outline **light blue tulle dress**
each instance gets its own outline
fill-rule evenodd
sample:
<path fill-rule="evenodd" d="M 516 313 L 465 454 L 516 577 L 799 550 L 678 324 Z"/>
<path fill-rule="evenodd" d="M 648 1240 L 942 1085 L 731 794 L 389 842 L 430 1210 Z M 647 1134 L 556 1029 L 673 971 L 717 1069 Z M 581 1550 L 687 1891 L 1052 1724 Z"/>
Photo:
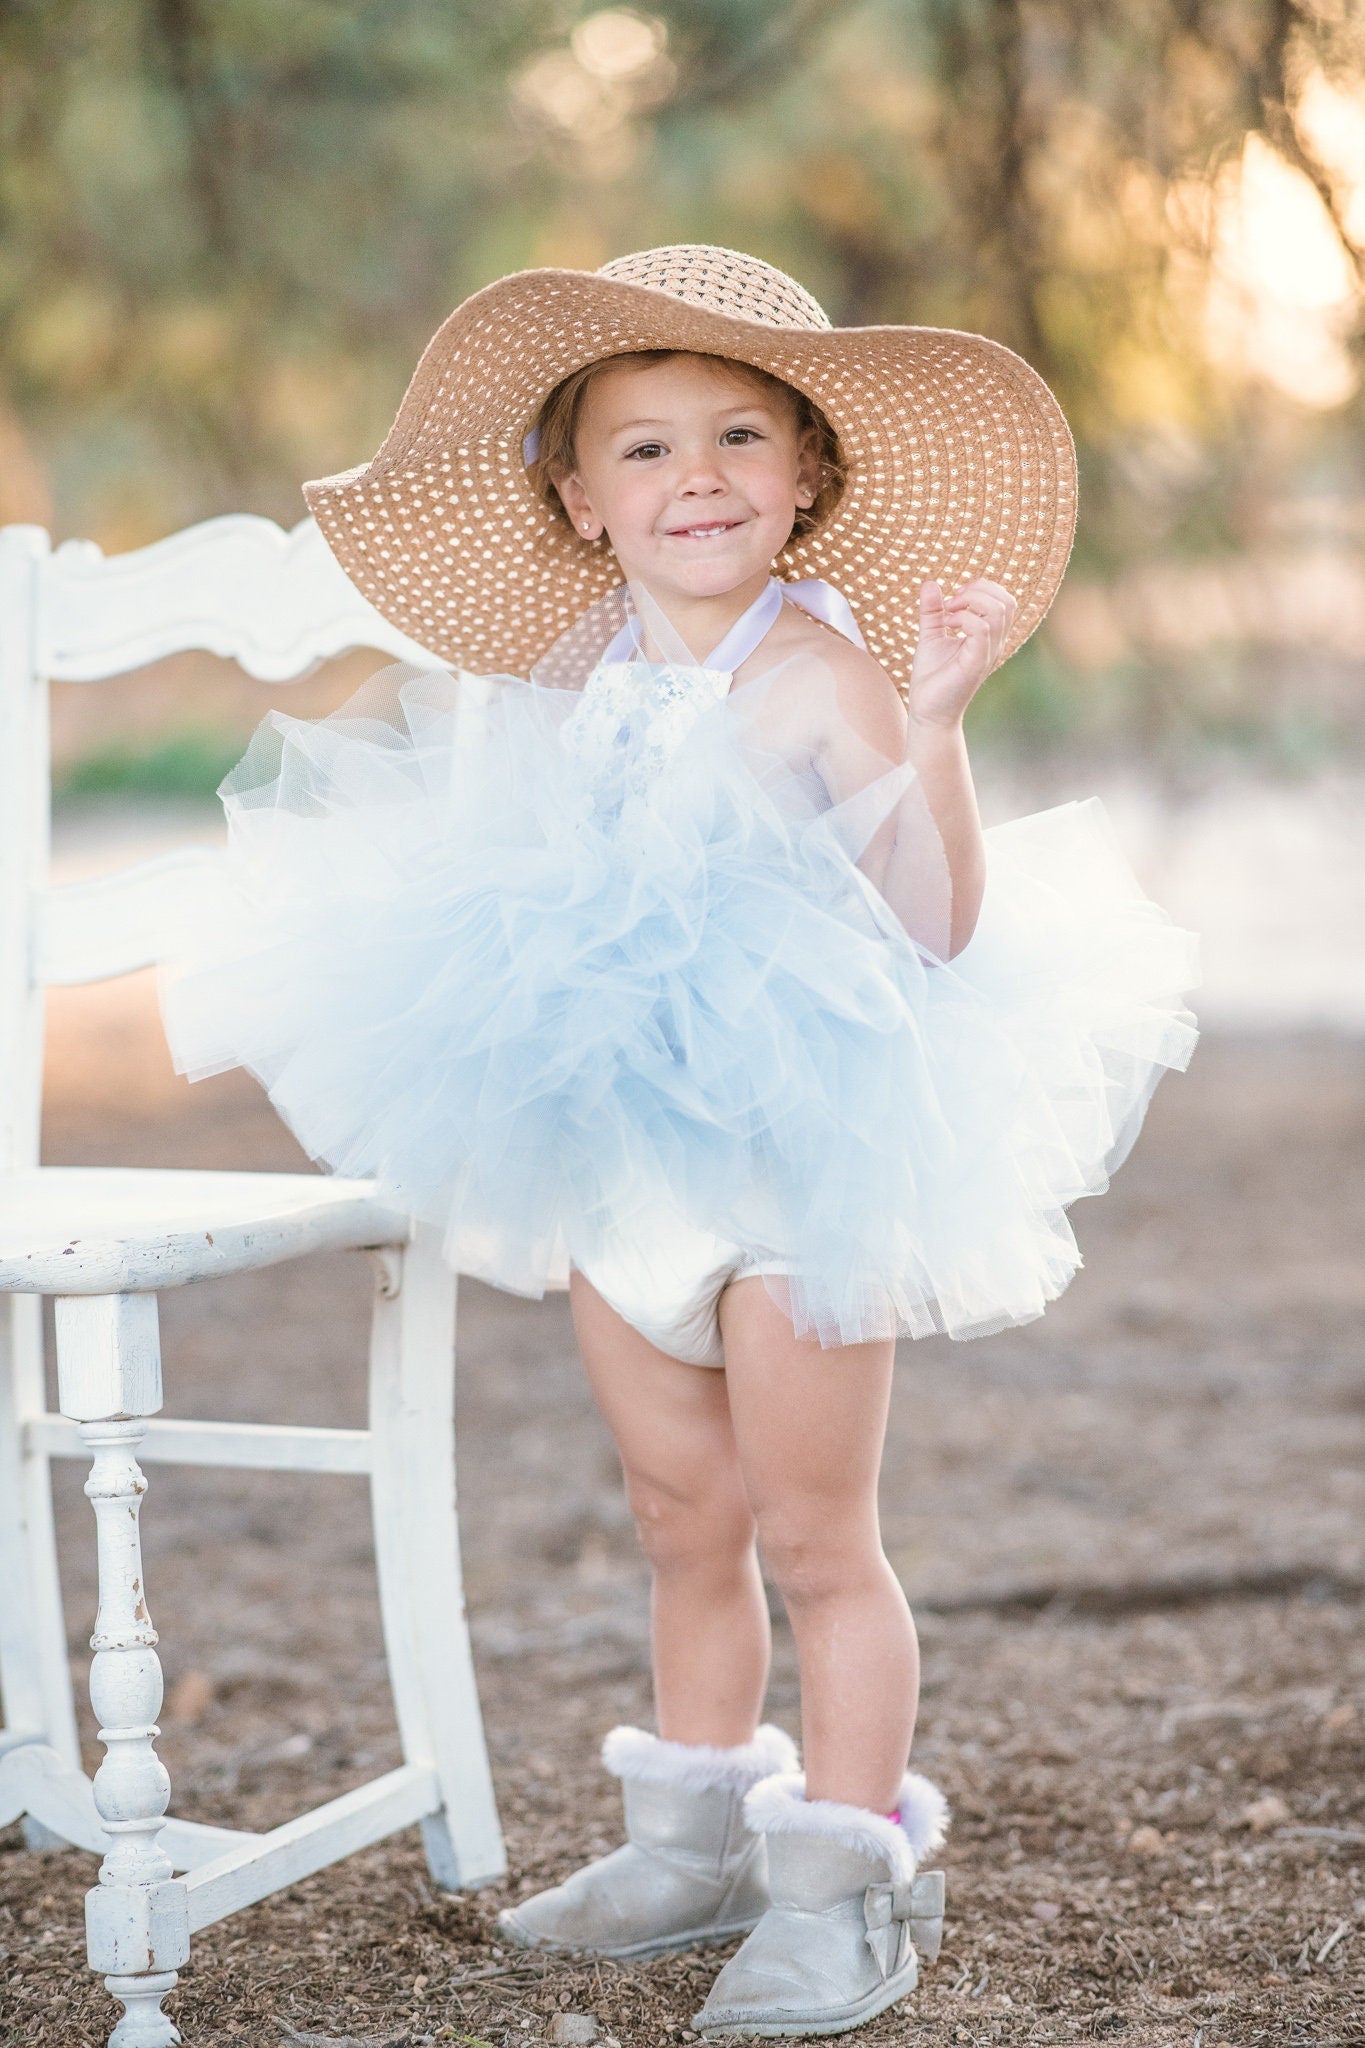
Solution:
<path fill-rule="evenodd" d="M 163 1009 L 175 1064 L 196 1078 L 238 1064 L 256 1075 L 309 1154 L 340 1174 L 376 1177 L 398 1205 L 440 1226 L 452 1266 L 524 1295 L 630 1266 L 643 1329 L 652 1285 L 675 1286 L 678 1242 L 739 1249 L 726 1271 L 758 1271 L 799 1332 L 827 1346 L 896 1334 L 976 1337 L 1037 1317 L 1081 1264 L 1066 1207 L 1101 1190 L 1133 1144 L 1160 1074 L 1187 1066 L 1197 1033 L 1183 994 L 1199 983 L 1196 942 L 1139 888 L 1098 799 L 1067 803 L 987 830 L 987 893 L 973 938 L 953 959 L 858 864 L 893 812 L 907 834 L 926 814 L 912 766 L 875 757 L 855 788 L 832 791 L 787 737 L 796 692 L 816 686 L 781 664 L 731 686 L 786 593 L 774 583 L 709 662 L 644 660 L 629 603 L 586 620 L 529 680 L 399 664 L 319 722 L 272 713 L 223 787 L 235 891 L 162 979 Z M 673 1344 L 678 1355 L 718 1364 L 714 1326 L 701 1347 Z M 921 861 L 926 907 L 937 883 Z"/>

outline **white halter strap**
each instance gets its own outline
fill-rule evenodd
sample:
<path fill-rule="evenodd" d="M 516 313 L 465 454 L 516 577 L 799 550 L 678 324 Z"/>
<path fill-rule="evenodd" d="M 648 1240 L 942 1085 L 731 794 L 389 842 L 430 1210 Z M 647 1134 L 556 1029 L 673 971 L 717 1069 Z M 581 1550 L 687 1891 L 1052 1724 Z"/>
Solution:
<path fill-rule="evenodd" d="M 755 650 L 778 617 L 783 602 L 790 602 L 828 624 L 860 648 L 866 645 L 847 599 L 836 588 L 817 578 L 783 583 L 771 577 L 762 591 L 699 666 L 721 673 L 733 674 Z M 640 618 L 634 613 L 615 636 L 601 658 L 605 662 L 626 661 L 637 655 L 640 647 Z"/>

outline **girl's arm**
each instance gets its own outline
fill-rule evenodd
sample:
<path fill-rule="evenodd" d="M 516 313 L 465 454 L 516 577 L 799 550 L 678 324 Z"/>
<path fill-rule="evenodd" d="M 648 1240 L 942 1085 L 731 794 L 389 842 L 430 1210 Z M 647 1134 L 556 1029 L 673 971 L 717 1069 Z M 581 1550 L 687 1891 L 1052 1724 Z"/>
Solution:
<path fill-rule="evenodd" d="M 838 715 L 825 721 L 816 750 L 816 765 L 834 802 L 840 801 L 869 780 L 869 756 L 885 771 L 895 763 L 910 762 L 918 778 L 869 842 L 858 864 L 882 892 L 911 935 L 946 959 L 963 950 L 974 932 L 986 886 L 985 848 L 963 727 L 965 707 L 997 661 L 1017 606 L 1012 596 L 999 585 L 977 578 L 946 599 L 937 581 L 925 581 L 920 592 L 920 633 L 906 707 L 881 667 L 868 655 L 845 645 L 831 662 L 838 687 Z"/>
<path fill-rule="evenodd" d="M 947 958 L 961 951 L 973 935 L 984 895 L 986 876 L 986 852 L 961 717 L 951 722 L 918 721 L 912 713 L 907 720 L 906 756 L 914 765 L 946 859 L 949 877 L 951 909 Z"/>

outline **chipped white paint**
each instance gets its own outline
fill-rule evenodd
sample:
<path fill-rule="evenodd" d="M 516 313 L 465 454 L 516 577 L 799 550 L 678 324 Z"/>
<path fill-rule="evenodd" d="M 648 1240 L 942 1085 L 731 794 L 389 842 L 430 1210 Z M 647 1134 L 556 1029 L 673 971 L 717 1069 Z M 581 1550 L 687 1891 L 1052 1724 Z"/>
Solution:
<path fill-rule="evenodd" d="M 47 1294 L 122 1294 L 142 1292 L 258 1268 L 312 1251 L 403 1242 L 411 1223 L 378 1198 L 372 1183 L 317 1175 L 142 1169 L 41 1168 L 0 1177 L 0 1289 Z"/>
<path fill-rule="evenodd" d="M 98 1736 L 108 1752 L 93 1777 L 93 1800 L 111 1844 L 100 1866 L 101 1906 L 125 1908 L 100 1914 L 108 1935 L 102 1953 L 92 1941 L 92 1966 L 126 1972 L 183 1961 L 185 1956 L 155 1958 L 127 1939 L 124 1929 L 144 1916 L 140 1901 L 129 1914 L 127 1900 L 114 1900 L 113 1893 L 158 1887 L 172 1875 L 170 1861 L 157 1840 L 169 1801 L 170 1782 L 153 1746 L 162 1699 L 162 1675 L 143 1587 L 138 1515 L 146 1483 L 134 1456 L 142 1428 L 136 1419 L 83 1424 L 82 1433 L 93 1454 L 92 1471 L 84 1489 L 96 1513 L 100 1603 L 91 1644 L 90 1697 L 99 1723 Z"/>
<path fill-rule="evenodd" d="M 110 2038 L 110 2048 L 174 2048 L 184 2040 L 181 2033 L 160 2009 L 161 2001 L 177 1982 L 177 1972 L 170 1971 L 137 1976 L 110 1974 L 104 1978 L 106 1991 L 125 2004 L 126 2012 Z"/>
<path fill-rule="evenodd" d="M 65 1841 L 103 1854 L 100 1880 L 87 1899 L 89 1959 L 124 2008 L 111 2048 L 164 2048 L 182 2038 L 161 2006 L 199 1928 L 408 1824 L 421 1823 L 433 1874 L 441 1884 L 479 1884 L 505 1870 L 464 1615 L 455 1513 L 453 1427 L 455 1283 L 434 1240 L 384 1203 L 370 1183 L 310 1176 L 38 1167 L 43 987 L 117 976 L 156 961 L 220 882 L 219 856 L 202 848 L 173 850 L 114 877 L 50 886 L 46 678 L 92 682 L 189 647 L 234 657 L 258 677 L 281 682 L 356 644 L 429 663 L 426 653 L 379 618 L 344 577 L 309 519 L 288 533 L 260 518 L 210 520 L 150 548 L 110 559 L 85 541 L 52 550 L 41 528 L 0 528 L 0 1568 L 1 1826 L 24 1815 L 33 1847 Z M 169 1783 L 155 1748 L 162 1681 L 140 1562 L 141 1454 L 147 1461 L 370 1475 L 385 1629 L 404 1755 L 400 1769 L 262 1837 L 168 1818 Z M 163 1288 L 260 1267 L 325 1247 L 370 1248 L 379 1260 L 367 1431 L 162 1419 L 155 1293 Z M 81 1773 L 52 1532 L 49 1460 L 89 1456 L 101 1588 L 89 1685 L 107 1755 L 92 1783 Z M 39 1296 L 56 1296 L 61 1415 L 45 1412 Z"/>
<path fill-rule="evenodd" d="M 153 1295 L 113 1295 L 57 1299 L 55 1307 L 60 1412 L 79 1422 L 154 1415 L 163 1404 L 157 1306 Z"/>
<path fill-rule="evenodd" d="M 162 1675 L 143 1580 L 139 1518 L 146 1482 L 135 1457 L 148 1414 L 160 1407 L 162 1397 L 154 1296 L 62 1299 L 56 1303 L 59 1383 L 63 1410 L 75 1420 L 93 1459 L 85 1490 L 96 1515 L 99 1605 L 91 1646 L 90 1694 L 106 1754 L 93 1779 L 93 1801 L 109 1841 L 96 1888 L 87 1899 L 87 1937 L 90 1966 L 107 1974 L 127 2010 L 112 2039 L 123 2048 L 165 2048 L 180 2036 L 159 2006 L 190 1950 L 186 1892 L 158 1838 L 164 1825 L 171 1783 L 154 1747 L 162 1695 Z"/>
<path fill-rule="evenodd" d="M 34 1736 L 0 1734 L 0 1827 L 40 1808 L 49 1817 L 54 1835 L 64 1842 L 103 1856 L 111 1842 L 96 1807 L 92 1782 L 78 1767 L 65 1763 L 50 1746 Z M 167 1818 L 158 1839 L 175 1872 L 185 1870 L 215 1859 L 232 1849 L 258 1838 L 246 1832 Z"/>

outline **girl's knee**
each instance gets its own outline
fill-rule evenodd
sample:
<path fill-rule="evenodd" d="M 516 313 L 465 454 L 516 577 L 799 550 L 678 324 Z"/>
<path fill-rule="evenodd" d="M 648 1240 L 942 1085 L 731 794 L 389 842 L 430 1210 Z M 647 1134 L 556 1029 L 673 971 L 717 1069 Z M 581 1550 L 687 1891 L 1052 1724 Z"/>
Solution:
<path fill-rule="evenodd" d="M 746 1556 L 754 1541 L 755 1521 L 740 1487 L 690 1486 L 626 1472 L 627 1495 L 643 1548 L 655 1567 L 673 1569 L 734 1563 Z"/>
<path fill-rule="evenodd" d="M 806 1506 L 783 1505 L 756 1511 L 756 1529 L 759 1549 L 768 1572 L 785 1604 L 804 1604 L 849 1594 L 873 1582 L 889 1568 L 874 1526 L 864 1527 L 864 1516 L 851 1516 L 845 1524 L 827 1502 Z"/>

